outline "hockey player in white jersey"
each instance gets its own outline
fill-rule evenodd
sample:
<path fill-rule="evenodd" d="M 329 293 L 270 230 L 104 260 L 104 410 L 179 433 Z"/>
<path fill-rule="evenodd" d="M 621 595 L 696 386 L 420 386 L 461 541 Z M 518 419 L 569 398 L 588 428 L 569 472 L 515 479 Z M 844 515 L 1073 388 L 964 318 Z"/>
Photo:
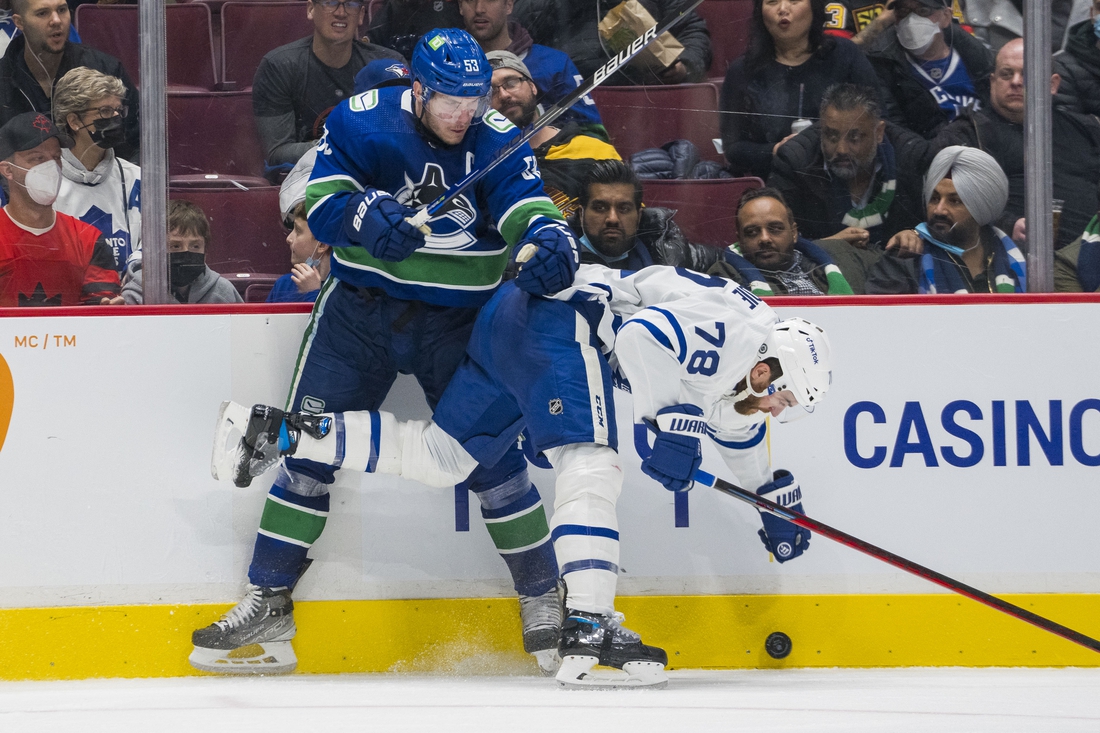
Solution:
<path fill-rule="evenodd" d="M 527 443 L 549 460 L 557 474 L 552 536 L 566 590 L 567 615 L 559 648 L 563 661 L 556 678 L 566 686 L 628 687 L 665 685 L 666 652 L 643 643 L 637 634 L 624 628 L 614 608 L 619 551 L 616 502 L 624 481 L 617 452 L 616 417 L 610 391 L 614 374 L 628 384 L 634 400 L 635 422 L 656 430 L 652 448 L 640 446 L 643 471 L 672 491 L 688 490 L 701 461 L 701 438 L 709 437 L 740 482 L 799 512 L 801 493 L 789 472 L 771 472 L 765 438 L 768 415 L 815 410 L 831 385 L 830 346 L 822 329 L 802 319 L 782 320 L 754 295 L 730 281 L 666 267 L 649 267 L 635 273 L 582 265 L 573 287 L 550 298 L 532 296 L 507 283 L 480 313 L 463 362 L 436 409 L 434 420 L 401 422 L 386 412 L 347 412 L 316 416 L 288 414 L 270 407 L 224 404 L 211 467 L 216 478 L 243 471 L 257 475 L 288 455 L 366 471 L 397 474 L 435 486 L 448 486 L 466 476 L 479 462 L 491 466 L 526 429 Z M 764 514 L 761 539 L 781 563 L 808 550 L 809 531 Z"/>

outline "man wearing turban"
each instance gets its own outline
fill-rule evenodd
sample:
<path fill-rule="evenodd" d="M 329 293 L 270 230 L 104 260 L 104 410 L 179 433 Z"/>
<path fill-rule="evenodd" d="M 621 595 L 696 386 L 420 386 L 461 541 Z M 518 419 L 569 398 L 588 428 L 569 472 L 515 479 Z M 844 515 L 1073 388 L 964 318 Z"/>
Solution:
<path fill-rule="evenodd" d="M 906 258 L 885 255 L 869 272 L 866 287 L 867 293 L 1005 293 L 1026 291 L 1026 274 L 1024 257 L 1015 244 L 1003 231 L 991 225 L 1003 212 L 1008 198 L 1008 179 L 993 157 L 978 149 L 951 145 L 935 156 L 925 177 L 923 192 L 926 208 L 926 220 L 915 229 L 898 232 L 885 246 L 888 253 L 924 250 L 920 256 Z"/>

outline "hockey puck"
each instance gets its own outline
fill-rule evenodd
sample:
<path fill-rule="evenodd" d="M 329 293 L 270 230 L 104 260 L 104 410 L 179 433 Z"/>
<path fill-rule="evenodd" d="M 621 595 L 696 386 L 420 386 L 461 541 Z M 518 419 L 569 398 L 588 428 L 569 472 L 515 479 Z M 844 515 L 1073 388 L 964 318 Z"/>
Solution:
<path fill-rule="evenodd" d="M 765 645 L 765 650 L 769 656 L 775 659 L 782 659 L 788 656 L 792 649 L 792 642 L 789 636 L 782 632 L 773 632 L 766 638 Z"/>

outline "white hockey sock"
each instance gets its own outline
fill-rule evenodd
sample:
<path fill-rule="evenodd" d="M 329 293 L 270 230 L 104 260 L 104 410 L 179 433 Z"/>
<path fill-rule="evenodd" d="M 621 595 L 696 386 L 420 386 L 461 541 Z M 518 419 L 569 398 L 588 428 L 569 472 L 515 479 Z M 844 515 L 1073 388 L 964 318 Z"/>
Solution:
<path fill-rule="evenodd" d="M 609 447 L 592 444 L 573 444 L 545 451 L 557 474 L 555 489 L 555 511 L 551 522 L 553 539 L 560 569 L 567 588 L 566 606 L 571 609 L 606 615 L 614 612 L 619 556 L 619 547 L 616 502 L 622 488 L 623 476 L 617 453 Z"/>
<path fill-rule="evenodd" d="M 445 487 L 462 482 L 478 464 L 459 443 L 429 421 L 399 421 L 390 413 L 383 411 L 355 411 L 325 415 L 333 420 L 333 429 L 323 439 L 317 440 L 303 432 L 294 457 L 353 470 L 397 475 L 432 486 Z"/>

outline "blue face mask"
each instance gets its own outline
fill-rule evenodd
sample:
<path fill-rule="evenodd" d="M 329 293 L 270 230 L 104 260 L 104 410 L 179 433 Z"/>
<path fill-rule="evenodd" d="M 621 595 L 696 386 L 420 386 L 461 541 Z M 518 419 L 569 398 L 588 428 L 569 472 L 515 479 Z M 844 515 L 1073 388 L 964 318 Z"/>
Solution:
<path fill-rule="evenodd" d="M 921 238 L 926 241 L 937 246 L 946 251 L 957 256 L 962 256 L 966 250 L 954 245 L 949 244 L 937 239 L 930 234 L 926 223 L 922 222 L 915 227 L 915 229 Z"/>
<path fill-rule="evenodd" d="M 1093 21 L 1093 25 L 1094 35 L 1100 40 L 1100 16 L 1097 16 Z"/>

